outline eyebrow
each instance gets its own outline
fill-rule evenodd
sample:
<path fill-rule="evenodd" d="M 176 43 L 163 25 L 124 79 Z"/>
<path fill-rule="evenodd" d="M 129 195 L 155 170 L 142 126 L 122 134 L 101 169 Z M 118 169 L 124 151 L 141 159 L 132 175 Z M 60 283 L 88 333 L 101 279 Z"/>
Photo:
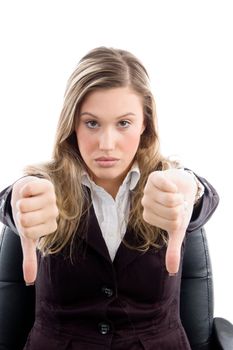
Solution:
<path fill-rule="evenodd" d="M 98 119 L 100 118 L 92 113 L 88 112 L 83 112 L 78 116 L 80 117 L 84 115 L 88 115 L 94 118 Z M 136 114 L 132 112 L 127 112 L 129 113 L 126 113 L 120 116 L 116 117 L 116 119 L 120 119 L 127 116 L 132 115 L 132 116 L 136 116 Z"/>

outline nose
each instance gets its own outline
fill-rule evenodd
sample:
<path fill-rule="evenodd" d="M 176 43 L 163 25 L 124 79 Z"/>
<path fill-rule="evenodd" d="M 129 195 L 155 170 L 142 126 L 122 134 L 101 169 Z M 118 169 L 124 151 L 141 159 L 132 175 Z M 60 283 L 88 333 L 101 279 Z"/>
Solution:
<path fill-rule="evenodd" d="M 115 131 L 110 128 L 108 128 L 104 130 L 103 129 L 100 135 L 99 142 L 99 149 L 103 151 L 109 151 L 114 149 L 115 148 L 116 138 Z"/>

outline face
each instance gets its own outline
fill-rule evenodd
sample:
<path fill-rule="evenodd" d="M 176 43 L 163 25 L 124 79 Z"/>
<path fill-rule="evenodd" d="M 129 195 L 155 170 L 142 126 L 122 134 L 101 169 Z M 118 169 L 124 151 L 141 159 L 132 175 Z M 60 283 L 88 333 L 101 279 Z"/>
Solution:
<path fill-rule="evenodd" d="M 97 185 L 101 186 L 111 194 L 116 193 L 132 164 L 139 145 L 141 135 L 144 130 L 144 123 L 142 98 L 134 92 L 127 86 L 122 88 L 102 89 L 90 93 L 84 100 L 81 106 L 78 117 L 75 130 L 78 144 L 81 155 L 88 169 L 90 175 Z"/>

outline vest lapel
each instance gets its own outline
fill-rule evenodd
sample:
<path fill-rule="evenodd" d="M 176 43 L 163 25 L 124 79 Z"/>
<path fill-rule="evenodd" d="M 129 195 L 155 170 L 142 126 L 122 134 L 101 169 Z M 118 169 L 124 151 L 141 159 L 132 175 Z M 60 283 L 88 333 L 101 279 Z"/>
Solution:
<path fill-rule="evenodd" d="M 89 246 L 90 246 L 110 263 L 113 264 L 109 254 L 108 249 L 105 242 L 95 214 L 93 205 L 91 205 L 89 212 L 89 216 L 87 234 L 84 239 Z M 135 259 L 143 253 L 135 249 L 128 248 L 122 241 L 118 249 L 115 257 L 113 263 L 117 270 L 119 271 L 123 269 Z M 124 239 L 130 246 L 134 246 L 137 244 L 136 237 L 135 233 L 131 229 L 127 228 L 127 230 Z"/>
<path fill-rule="evenodd" d="M 118 249 L 113 263 L 117 270 L 120 271 L 127 267 L 130 263 L 131 263 L 139 256 L 143 254 L 144 253 L 140 251 L 132 248 L 128 248 L 124 243 L 122 241 Z M 137 244 L 136 240 L 136 236 L 133 230 L 127 228 L 127 230 L 125 234 L 124 239 L 128 245 L 133 247 Z"/>
<path fill-rule="evenodd" d="M 112 263 L 109 253 L 100 228 L 94 210 L 93 205 L 91 205 L 89 212 L 87 233 L 84 238 L 87 244 L 90 246 L 102 256 L 109 262 Z"/>

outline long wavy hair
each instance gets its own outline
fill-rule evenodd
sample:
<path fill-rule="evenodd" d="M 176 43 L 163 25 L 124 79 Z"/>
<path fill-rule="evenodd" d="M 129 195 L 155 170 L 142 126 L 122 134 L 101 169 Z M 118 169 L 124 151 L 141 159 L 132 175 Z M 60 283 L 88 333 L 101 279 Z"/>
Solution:
<path fill-rule="evenodd" d="M 49 162 L 35 166 L 29 166 L 25 169 L 26 174 L 35 175 L 39 174 L 53 182 L 55 189 L 59 211 L 58 226 L 55 232 L 40 239 L 39 248 L 42 252 L 50 254 L 58 252 L 73 241 L 75 236 L 80 234 L 83 229 L 83 225 L 88 219 L 87 211 L 90 206 L 90 199 L 86 189 L 81 183 L 81 174 L 85 165 L 78 148 L 75 131 L 75 123 L 79 113 L 80 107 L 87 94 L 98 89 L 109 89 L 119 87 L 129 87 L 142 97 L 143 103 L 145 130 L 141 136 L 140 143 L 135 156 L 141 175 L 138 183 L 131 195 L 131 207 L 128 226 L 133 229 L 138 238 L 140 243 L 131 248 L 135 249 L 146 250 L 151 246 L 159 247 L 159 242 L 166 242 L 166 236 L 163 231 L 146 223 L 142 216 L 143 209 L 141 203 L 143 192 L 148 176 L 152 171 L 165 169 L 169 167 L 169 162 L 161 155 L 160 150 L 155 103 L 150 87 L 148 74 L 144 66 L 134 55 L 127 51 L 113 48 L 99 47 L 86 54 L 80 61 L 68 81 L 64 97 L 64 102 L 57 128 L 52 158 Z"/>

